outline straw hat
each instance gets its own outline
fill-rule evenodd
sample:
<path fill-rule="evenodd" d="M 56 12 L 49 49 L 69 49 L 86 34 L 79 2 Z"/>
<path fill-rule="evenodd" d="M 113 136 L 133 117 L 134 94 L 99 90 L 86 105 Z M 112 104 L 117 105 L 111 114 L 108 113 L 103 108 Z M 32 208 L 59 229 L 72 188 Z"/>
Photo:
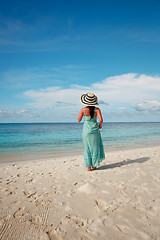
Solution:
<path fill-rule="evenodd" d="M 82 94 L 80 97 L 80 102 L 85 105 L 89 106 L 93 106 L 98 105 L 98 100 L 97 95 L 96 97 L 93 93 L 89 92 L 86 94 Z"/>

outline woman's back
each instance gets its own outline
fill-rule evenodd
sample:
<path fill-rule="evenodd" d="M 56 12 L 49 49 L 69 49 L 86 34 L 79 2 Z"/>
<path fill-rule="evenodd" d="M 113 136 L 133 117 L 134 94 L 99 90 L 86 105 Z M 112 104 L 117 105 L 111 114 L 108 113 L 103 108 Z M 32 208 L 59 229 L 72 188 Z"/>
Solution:
<path fill-rule="evenodd" d="M 91 114 L 91 109 L 93 111 L 93 115 L 96 116 L 97 116 L 96 110 L 98 109 L 96 107 L 92 107 L 92 109 L 89 107 L 85 107 L 83 109 L 84 111 L 84 115 L 88 117 L 88 116 L 91 117 L 92 113 Z"/>
<path fill-rule="evenodd" d="M 99 127 L 97 121 L 97 116 L 95 116 L 96 112 L 96 107 L 94 110 L 94 114 L 92 118 L 91 117 L 89 113 L 87 108 L 82 109 L 84 110 L 84 120 L 83 131 L 83 135 L 85 135 L 89 133 L 93 133 L 97 131 L 99 131 Z"/>

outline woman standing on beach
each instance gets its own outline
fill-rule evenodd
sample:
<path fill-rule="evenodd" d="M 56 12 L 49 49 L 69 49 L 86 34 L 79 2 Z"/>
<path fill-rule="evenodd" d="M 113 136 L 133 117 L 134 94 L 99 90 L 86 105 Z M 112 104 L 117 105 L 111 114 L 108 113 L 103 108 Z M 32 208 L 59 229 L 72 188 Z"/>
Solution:
<path fill-rule="evenodd" d="M 82 108 L 78 117 L 78 122 L 80 122 L 84 116 L 83 134 L 82 132 L 82 134 L 84 147 L 84 165 L 86 169 L 87 167 L 89 172 L 90 171 L 96 169 L 100 164 L 100 163 L 105 157 L 102 140 L 101 139 L 101 135 L 99 130 L 100 128 L 101 130 L 103 121 L 100 109 L 94 106 L 98 105 L 98 100 L 96 96 L 92 93 L 89 92 L 89 93 L 81 95 L 80 100 L 82 104 L 86 105 L 86 107 Z M 97 119 L 97 115 L 99 119 L 99 124 L 98 126 Z"/>

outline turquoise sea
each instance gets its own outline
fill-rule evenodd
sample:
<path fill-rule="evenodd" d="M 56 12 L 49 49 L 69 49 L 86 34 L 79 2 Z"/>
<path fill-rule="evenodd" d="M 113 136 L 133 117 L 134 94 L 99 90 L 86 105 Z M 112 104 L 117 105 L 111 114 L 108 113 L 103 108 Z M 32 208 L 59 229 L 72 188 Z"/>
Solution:
<path fill-rule="evenodd" d="M 23 160 L 34 159 L 47 158 L 51 158 L 68 154 L 70 155 L 75 153 L 79 153 L 83 154 L 83 150 L 82 133 L 83 123 L 20 123 L 0 123 L 0 161 L 3 162 L 8 161 Z M 104 146 L 106 152 L 109 151 L 129 148 L 151 146 L 156 145 L 160 145 L 160 123 L 103 123 L 103 128 L 99 131 L 101 131 L 102 138 Z"/>

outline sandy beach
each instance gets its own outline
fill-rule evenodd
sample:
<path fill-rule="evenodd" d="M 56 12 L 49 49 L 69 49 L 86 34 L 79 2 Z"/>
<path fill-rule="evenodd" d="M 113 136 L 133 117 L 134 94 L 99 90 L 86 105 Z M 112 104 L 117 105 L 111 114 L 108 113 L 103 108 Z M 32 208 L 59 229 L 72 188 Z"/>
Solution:
<path fill-rule="evenodd" d="M 39 240 L 93 240 L 148 240 L 152 239 L 156 240 L 160 239 L 160 175 L 159 171 L 160 167 L 160 147 L 155 147 L 127 150 L 106 153 L 106 158 L 98 169 L 91 172 L 85 171 L 83 163 L 83 156 L 78 155 L 42 160 L 29 161 L 5 163 L 0 164 L 1 169 L 0 182 L 1 189 L 0 200 L 0 240 L 30 240 L 34 239 Z"/>

